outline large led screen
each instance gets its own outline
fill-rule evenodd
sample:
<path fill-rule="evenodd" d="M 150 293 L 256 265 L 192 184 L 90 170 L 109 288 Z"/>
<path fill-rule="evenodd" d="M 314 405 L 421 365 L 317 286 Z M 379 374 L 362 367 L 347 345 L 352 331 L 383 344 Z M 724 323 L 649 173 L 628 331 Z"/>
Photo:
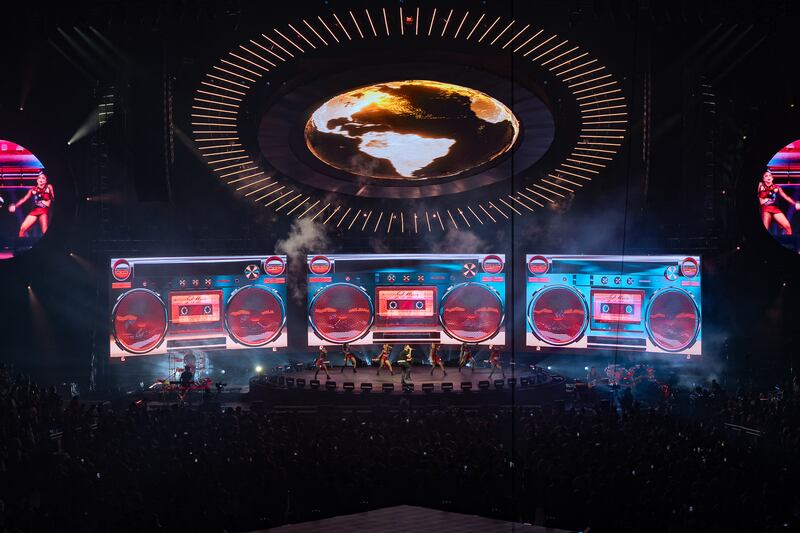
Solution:
<path fill-rule="evenodd" d="M 286 256 L 258 257 L 185 257 L 163 258 L 113 258 L 110 263 L 111 284 L 110 355 L 117 358 L 173 352 L 192 349 L 213 351 L 276 347 L 285 347 L 287 343 L 286 322 Z"/>
<path fill-rule="evenodd" d="M 800 241 L 797 234 L 800 229 L 800 223 L 797 219 L 800 208 L 800 138 L 798 140 L 785 146 L 771 158 L 757 185 L 757 197 L 759 208 L 759 216 L 764 227 L 780 244 L 796 253 L 800 253 Z"/>
<path fill-rule="evenodd" d="M 328 344 L 436 343 L 447 344 L 505 344 L 505 255 L 438 255 L 430 254 L 408 255 L 371 255 L 309 255 L 307 259 L 308 277 L 308 345 L 313 346 Z"/>
<path fill-rule="evenodd" d="M 526 258 L 526 345 L 538 349 L 569 349 L 618 350 L 693 355 L 701 355 L 701 261 L 697 256 L 580 256 L 529 254 Z"/>
<path fill-rule="evenodd" d="M 12 258 L 27 251 L 36 244 L 48 230 L 52 217 L 52 209 L 55 198 L 55 190 L 44 171 L 44 166 L 34 154 L 19 144 L 0 139 L 0 260 Z"/>

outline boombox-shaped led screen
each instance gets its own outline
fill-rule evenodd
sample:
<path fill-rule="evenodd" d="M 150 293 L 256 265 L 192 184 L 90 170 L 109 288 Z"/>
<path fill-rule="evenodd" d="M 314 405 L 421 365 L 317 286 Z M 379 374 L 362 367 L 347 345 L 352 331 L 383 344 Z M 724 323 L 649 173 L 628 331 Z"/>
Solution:
<path fill-rule="evenodd" d="M 431 343 L 454 344 L 505 343 L 505 259 L 503 255 L 370 255 L 308 256 L 308 342 L 310 346 L 326 344 Z"/>
<path fill-rule="evenodd" d="M 111 357 L 159 354 L 190 349 L 217 350 L 286 346 L 286 256 L 265 257 L 123 258 L 111 260 L 111 300 L 110 351 Z"/>
<path fill-rule="evenodd" d="M 701 277 L 699 257 L 673 256 L 579 256 L 527 255 L 526 312 L 526 345 L 538 348 L 612 349 L 693 355 L 701 355 Z"/>

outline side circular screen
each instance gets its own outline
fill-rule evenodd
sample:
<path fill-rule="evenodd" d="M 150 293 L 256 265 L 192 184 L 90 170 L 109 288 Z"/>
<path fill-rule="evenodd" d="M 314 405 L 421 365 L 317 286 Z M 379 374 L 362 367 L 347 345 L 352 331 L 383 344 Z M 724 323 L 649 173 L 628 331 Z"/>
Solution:
<path fill-rule="evenodd" d="M 30 151 L 17 143 L 0 139 L 0 260 L 13 258 L 31 249 L 49 229 L 52 219 L 52 210 L 55 199 L 55 190 L 46 173 L 42 162 Z"/>
<path fill-rule="evenodd" d="M 246 286 L 238 289 L 232 293 L 226 304 L 225 315 L 225 321 L 227 329 L 233 339 L 240 344 L 250 347 L 262 346 L 272 341 L 279 336 L 286 320 L 286 315 L 284 302 L 276 292 L 268 288 L 256 286 Z"/>
<path fill-rule="evenodd" d="M 760 220 L 762 225 L 778 243 L 796 253 L 800 253 L 800 240 L 797 235 L 800 230 L 800 217 L 798 213 L 800 209 L 800 138 L 780 149 L 768 162 L 766 168 L 758 178 L 756 189 Z"/>
<path fill-rule="evenodd" d="M 335 283 L 319 290 L 313 297 L 309 305 L 309 322 L 317 335 L 325 341 L 336 344 L 341 344 L 354 341 L 364 336 L 369 330 L 374 319 L 374 309 L 372 301 L 368 294 L 358 286 L 347 283 Z"/>
<path fill-rule="evenodd" d="M 168 321 L 167 308 L 163 301 L 157 293 L 143 288 L 131 290 L 121 295 L 114 306 L 112 313 L 112 333 L 117 344 L 121 349 L 132 354 L 143 354 L 149 352 L 159 346 L 165 337 Z"/>
<path fill-rule="evenodd" d="M 451 287 L 442 298 L 440 310 L 440 322 L 446 334 L 455 339 L 467 343 L 479 343 L 494 337 L 499 331 L 504 319 L 504 310 L 503 303 L 497 292 L 485 285 L 478 283 L 468 282 Z"/>

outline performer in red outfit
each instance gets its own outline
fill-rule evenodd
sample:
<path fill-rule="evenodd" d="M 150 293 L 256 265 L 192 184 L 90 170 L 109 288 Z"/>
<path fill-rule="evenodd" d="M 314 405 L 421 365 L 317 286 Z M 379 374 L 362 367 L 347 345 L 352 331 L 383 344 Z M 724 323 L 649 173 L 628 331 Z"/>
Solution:
<path fill-rule="evenodd" d="M 343 365 L 341 369 L 342 374 L 344 370 L 349 364 L 352 364 L 353 373 L 357 372 L 356 365 L 357 367 L 357 360 L 354 354 L 350 349 L 348 344 L 344 344 L 342 349 L 344 361 Z"/>
<path fill-rule="evenodd" d="M 494 345 L 490 345 L 489 348 L 490 353 L 489 358 L 489 362 L 492 369 L 488 377 L 491 378 L 495 370 L 499 369 L 501 372 L 504 379 L 505 375 L 500 359 L 500 350 L 496 347 Z"/>
<path fill-rule="evenodd" d="M 792 228 L 787 218 L 781 210 L 776 206 L 778 194 L 789 203 L 794 205 L 796 209 L 800 210 L 800 202 L 797 202 L 787 195 L 780 186 L 774 184 L 772 173 L 768 171 L 763 174 L 762 179 L 758 186 L 758 194 L 762 219 L 765 229 L 769 230 L 770 224 L 773 219 L 784 231 L 786 235 L 792 235 Z"/>
<path fill-rule="evenodd" d="M 431 345 L 430 358 L 430 362 L 432 366 L 431 375 L 432 376 L 435 370 L 438 366 L 442 371 L 445 377 L 447 373 L 444 367 L 442 359 L 438 356 L 438 352 L 439 344 L 435 343 Z"/>
<path fill-rule="evenodd" d="M 462 368 L 467 365 L 471 360 L 472 364 L 471 369 L 474 373 L 475 362 L 471 347 L 465 343 L 461 347 L 461 351 L 459 365 L 459 372 L 461 372 Z"/>
<path fill-rule="evenodd" d="M 38 220 L 43 235 L 47 232 L 49 224 L 50 212 L 51 205 L 54 198 L 54 191 L 53 186 L 47 183 L 47 176 L 41 171 L 37 178 L 37 185 L 30 188 L 24 197 L 17 202 L 9 205 L 9 212 L 14 213 L 16 209 L 30 198 L 33 198 L 34 209 L 30 211 L 22 223 L 19 232 L 19 237 L 23 239 L 32 225 Z"/>
<path fill-rule="evenodd" d="M 316 379 L 320 370 L 324 371 L 324 372 L 328 380 L 330 377 L 327 365 L 327 351 L 324 346 L 320 346 L 318 356 L 315 361 L 316 370 L 315 375 L 315 379 Z"/>
<path fill-rule="evenodd" d="M 392 366 L 388 359 L 391 352 L 391 345 L 387 344 L 384 344 L 381 352 L 378 357 L 373 360 L 379 363 L 378 365 L 377 375 L 380 375 L 380 371 L 385 365 L 389 370 L 392 376 L 394 375 L 393 371 Z"/>

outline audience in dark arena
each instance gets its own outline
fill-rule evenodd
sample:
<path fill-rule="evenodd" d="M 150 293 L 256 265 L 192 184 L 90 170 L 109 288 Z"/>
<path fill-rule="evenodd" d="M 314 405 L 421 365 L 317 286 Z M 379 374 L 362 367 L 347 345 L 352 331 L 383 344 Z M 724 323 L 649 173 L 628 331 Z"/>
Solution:
<path fill-rule="evenodd" d="M 0 375 L 0 531 L 244 531 L 399 504 L 409 504 L 583 531 L 797 531 L 800 493 L 796 490 L 800 433 L 797 402 L 791 397 L 756 397 L 741 393 L 726 397 L 721 388 L 693 391 L 652 409 L 635 404 L 620 410 L 604 405 L 557 408 L 479 409 L 414 408 L 413 398 L 394 408 L 355 414 L 338 408 L 310 414 L 232 409 L 221 411 L 184 407 L 153 409 L 141 401 L 115 411 L 107 405 L 86 405 L 77 398 L 66 400 L 3 368 Z"/>

